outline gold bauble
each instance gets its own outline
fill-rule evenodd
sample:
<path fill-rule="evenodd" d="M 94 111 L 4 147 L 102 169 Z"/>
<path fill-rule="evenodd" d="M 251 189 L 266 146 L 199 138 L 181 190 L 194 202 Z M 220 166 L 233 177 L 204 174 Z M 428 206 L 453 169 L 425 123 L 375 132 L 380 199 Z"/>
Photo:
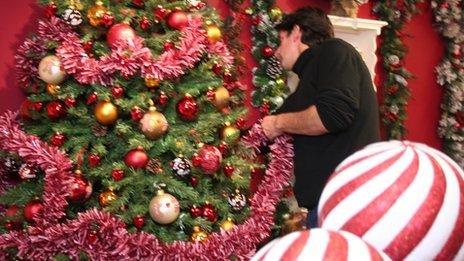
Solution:
<path fill-rule="evenodd" d="M 150 78 L 146 77 L 148 78 L 144 78 L 145 82 L 145 84 L 147 87 L 151 89 L 151 88 L 155 88 L 159 86 L 159 80 L 155 78 Z"/>
<path fill-rule="evenodd" d="M 116 106 L 112 103 L 108 101 L 99 101 L 95 107 L 94 111 L 94 115 L 96 119 L 100 124 L 105 125 L 110 125 L 114 123 L 118 118 L 118 110 Z"/>
<path fill-rule="evenodd" d="M 227 122 L 224 127 L 225 128 L 222 128 L 220 135 L 221 140 L 228 144 L 233 144 L 237 142 L 239 140 L 240 136 L 240 130 L 233 125 Z"/>
<path fill-rule="evenodd" d="M 283 14 L 282 10 L 278 7 L 274 7 L 269 10 L 269 16 L 271 19 L 271 20 L 275 22 L 281 20 L 283 16 Z"/>
<path fill-rule="evenodd" d="M 99 196 L 99 202 L 102 207 L 105 207 L 109 205 L 117 199 L 117 195 L 110 189 L 110 190 L 102 192 Z"/>
<path fill-rule="evenodd" d="M 285 86 L 285 80 L 281 78 L 277 78 L 275 81 L 277 86 L 280 88 L 286 87 Z"/>
<path fill-rule="evenodd" d="M 222 226 L 220 227 L 226 231 L 228 231 L 232 229 L 235 225 L 233 221 L 229 218 L 228 218 L 222 222 L 220 226 Z"/>
<path fill-rule="evenodd" d="M 225 87 L 221 86 L 215 90 L 214 95 L 213 103 L 218 109 L 222 109 L 227 107 L 229 104 L 230 96 L 229 92 Z"/>
<path fill-rule="evenodd" d="M 162 113 L 158 112 L 155 107 L 151 106 L 148 111 L 142 118 L 139 123 L 139 126 L 141 130 L 147 138 L 152 139 L 156 139 L 165 134 L 168 129 L 169 124 L 168 123 L 165 117 Z"/>
<path fill-rule="evenodd" d="M 207 28 L 207 34 L 208 40 L 213 43 L 214 43 L 218 41 L 222 38 L 222 34 L 220 28 L 215 25 L 208 25 Z"/>
<path fill-rule="evenodd" d="M 46 89 L 47 93 L 50 93 L 48 94 L 55 96 L 53 95 L 57 95 L 60 90 L 60 86 L 59 85 L 51 84 L 47 84 Z"/>
<path fill-rule="evenodd" d="M 66 73 L 62 70 L 61 66 L 61 62 L 59 58 L 57 56 L 53 55 L 48 55 L 41 60 L 38 67 L 38 73 L 40 78 L 44 81 L 49 84 L 60 84 L 65 79 L 66 75 Z"/>
<path fill-rule="evenodd" d="M 207 233 L 198 226 L 194 226 L 192 235 L 191 236 L 191 241 L 196 242 L 201 242 L 207 239 L 208 235 Z"/>
<path fill-rule="evenodd" d="M 107 8 L 104 6 L 102 1 L 96 1 L 94 6 L 90 7 L 87 13 L 87 18 L 89 19 L 89 23 L 93 26 L 95 27 L 101 25 L 102 23 L 103 17 L 107 11 Z"/>
<path fill-rule="evenodd" d="M 159 190 L 156 196 L 150 201 L 149 206 L 149 211 L 150 215 L 154 221 L 160 224 L 169 224 L 175 221 L 178 217 L 180 213 L 180 206 L 178 200 L 173 196 L 169 194 L 164 192 L 163 190 Z"/>

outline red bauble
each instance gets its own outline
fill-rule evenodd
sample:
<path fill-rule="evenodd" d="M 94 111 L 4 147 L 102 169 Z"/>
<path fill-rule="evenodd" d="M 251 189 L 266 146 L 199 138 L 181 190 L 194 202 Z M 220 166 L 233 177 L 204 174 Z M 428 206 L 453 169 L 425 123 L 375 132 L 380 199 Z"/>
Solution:
<path fill-rule="evenodd" d="M 208 174 L 212 174 L 214 173 L 220 168 L 222 159 L 222 155 L 220 151 L 216 147 L 209 145 L 203 145 L 198 153 L 198 156 L 200 160 L 200 163 L 198 167 L 205 173 Z"/>
<path fill-rule="evenodd" d="M 25 219 L 29 222 L 34 222 L 33 217 L 36 214 L 42 211 L 43 207 L 43 205 L 41 201 L 37 200 L 33 200 L 31 201 L 25 205 L 24 210 L 24 215 Z"/>
<path fill-rule="evenodd" d="M 163 92 L 160 92 L 159 96 L 157 100 L 157 104 L 162 105 L 160 106 L 165 106 L 168 102 L 169 101 L 169 97 Z"/>
<path fill-rule="evenodd" d="M 91 167 L 95 167 L 99 165 L 101 160 L 100 156 L 95 154 L 91 154 L 88 159 L 89 165 Z"/>
<path fill-rule="evenodd" d="M 136 36 L 136 34 L 132 27 L 131 27 L 127 24 L 123 23 L 119 23 L 114 25 L 108 30 L 107 37 L 107 42 L 110 47 L 114 48 L 116 43 L 120 41 L 132 42 L 132 41 Z"/>
<path fill-rule="evenodd" d="M 98 93 L 94 92 L 92 93 L 88 96 L 86 101 L 87 105 L 93 104 L 97 99 L 97 94 Z"/>
<path fill-rule="evenodd" d="M 19 115 L 20 115 L 22 119 L 26 120 L 31 118 L 31 116 L 30 112 L 36 110 L 35 107 L 35 103 L 30 101 L 30 100 L 27 99 L 22 102 L 22 103 L 19 110 Z"/>
<path fill-rule="evenodd" d="M 234 167 L 229 164 L 228 164 L 224 166 L 223 171 L 224 169 L 224 173 L 227 177 L 231 177 L 235 169 L 234 168 Z"/>
<path fill-rule="evenodd" d="M 188 24 L 188 18 L 187 14 L 184 11 L 178 10 L 171 12 L 167 18 L 167 25 L 172 29 L 181 30 L 187 26 Z"/>
<path fill-rule="evenodd" d="M 188 95 L 185 96 L 185 97 L 180 100 L 177 104 L 176 109 L 179 116 L 184 120 L 188 121 L 192 121 L 196 119 L 198 114 L 199 108 L 198 104 L 194 98 Z"/>
<path fill-rule="evenodd" d="M 215 92 L 216 94 L 215 90 L 211 89 L 209 89 L 206 94 L 208 100 L 210 101 L 214 101 L 215 99 Z"/>
<path fill-rule="evenodd" d="M 63 145 L 66 139 L 66 137 L 62 134 L 58 132 L 57 131 L 50 139 L 50 144 L 51 144 L 55 146 L 59 147 Z"/>
<path fill-rule="evenodd" d="M 92 185 L 89 181 L 78 172 L 78 174 L 74 175 L 74 178 L 72 184 L 70 184 L 70 190 L 68 198 L 72 201 L 75 202 L 82 202 L 88 199 L 92 193 L 93 190 Z"/>
<path fill-rule="evenodd" d="M 151 25 L 151 23 L 147 17 L 144 17 L 140 20 L 139 25 L 142 30 L 146 30 L 150 29 Z"/>
<path fill-rule="evenodd" d="M 104 26 L 109 27 L 114 24 L 114 21 L 115 19 L 113 14 L 106 12 L 103 16 L 101 22 Z"/>
<path fill-rule="evenodd" d="M 216 211 L 212 205 L 208 203 L 207 203 L 203 205 L 202 210 L 202 217 L 206 219 L 211 222 L 216 222 L 218 217 L 218 215 Z"/>
<path fill-rule="evenodd" d="M 141 229 L 144 225 L 145 221 L 143 217 L 139 215 L 133 218 L 133 223 L 136 228 Z"/>
<path fill-rule="evenodd" d="M 191 176 L 189 180 L 189 184 L 193 187 L 197 186 L 199 181 L 197 180 L 199 179 L 194 176 Z"/>
<path fill-rule="evenodd" d="M 190 209 L 190 215 L 194 218 L 196 218 L 202 216 L 202 208 L 199 207 L 195 205 L 193 205 Z"/>
<path fill-rule="evenodd" d="M 56 4 L 52 2 L 48 4 L 45 8 L 45 16 L 48 18 L 50 18 L 56 15 L 57 10 L 57 6 L 55 5 Z"/>
<path fill-rule="evenodd" d="M 273 56 L 274 54 L 274 49 L 273 51 L 272 47 L 265 45 L 267 46 L 264 46 L 261 50 L 262 55 L 266 58 L 269 58 Z"/>
<path fill-rule="evenodd" d="M 265 172 L 264 169 L 260 168 L 252 168 L 251 171 L 251 175 L 254 176 L 260 176 L 264 175 Z"/>
<path fill-rule="evenodd" d="M 242 118 L 239 118 L 237 119 L 235 124 L 237 128 L 241 130 L 245 130 L 247 128 L 246 124 L 246 120 Z"/>
<path fill-rule="evenodd" d="M 87 41 L 83 43 L 83 47 L 84 49 L 87 53 L 91 53 L 93 50 L 93 45 L 94 45 L 93 41 Z"/>
<path fill-rule="evenodd" d="M 160 21 L 165 19 L 164 18 L 169 14 L 170 11 L 166 9 L 159 5 L 159 6 L 154 9 L 153 12 L 156 19 Z"/>
<path fill-rule="evenodd" d="M 130 167 L 137 169 L 145 168 L 148 163 L 149 159 L 148 155 L 145 152 L 142 148 L 137 148 L 129 151 L 126 155 L 124 159 L 125 164 Z"/>
<path fill-rule="evenodd" d="M 223 66 L 221 64 L 217 63 L 215 63 L 212 67 L 212 71 L 217 75 L 221 75 L 223 68 Z"/>
<path fill-rule="evenodd" d="M 144 115 L 143 109 L 142 111 L 139 107 L 135 107 L 133 108 L 132 108 L 130 112 L 131 116 L 131 118 L 132 120 L 137 122 L 141 120 Z"/>
<path fill-rule="evenodd" d="M 223 81 L 227 84 L 229 84 L 233 82 L 234 80 L 232 75 L 229 71 L 225 71 L 223 74 Z M 230 90 L 229 88 L 231 87 L 227 86 L 225 87 L 229 90 Z"/>
<path fill-rule="evenodd" d="M 72 97 L 67 97 L 64 101 L 65 104 L 68 108 L 73 107 L 76 105 L 76 100 Z"/>
<path fill-rule="evenodd" d="M 98 235 L 96 231 L 92 230 L 93 231 L 89 231 L 91 232 L 87 234 L 87 238 L 86 238 L 89 244 L 94 244 L 98 239 Z"/>
<path fill-rule="evenodd" d="M 228 153 L 229 148 L 227 144 L 228 143 L 222 142 L 218 145 L 218 148 L 221 153 L 222 157 L 226 157 Z"/>
<path fill-rule="evenodd" d="M 192 157 L 192 165 L 195 167 L 200 167 L 201 165 L 202 160 L 198 154 L 194 154 Z"/>
<path fill-rule="evenodd" d="M 5 212 L 5 217 L 6 217 L 10 220 L 5 223 L 5 228 L 10 231 L 13 230 L 18 230 L 22 228 L 22 224 L 21 219 L 19 216 L 19 208 L 15 205 L 11 205 Z"/>
<path fill-rule="evenodd" d="M 174 49 L 175 47 L 174 43 L 168 40 L 169 41 L 166 41 L 163 45 L 164 50 L 167 51 Z"/>
<path fill-rule="evenodd" d="M 270 107 L 269 103 L 264 103 L 260 108 L 260 110 L 259 108 L 261 114 L 264 115 L 269 115 L 270 111 Z"/>
<path fill-rule="evenodd" d="M 113 169 L 111 173 L 112 178 L 116 181 L 119 181 L 123 179 L 124 175 L 124 171 L 120 169 Z"/>
<path fill-rule="evenodd" d="M 66 108 L 64 104 L 60 101 L 53 101 L 49 103 L 48 103 L 46 107 L 47 116 L 51 119 L 54 120 L 58 119 L 66 115 Z"/>
<path fill-rule="evenodd" d="M 124 95 L 124 88 L 118 85 L 114 86 L 111 89 L 112 96 L 116 99 L 122 98 Z"/>

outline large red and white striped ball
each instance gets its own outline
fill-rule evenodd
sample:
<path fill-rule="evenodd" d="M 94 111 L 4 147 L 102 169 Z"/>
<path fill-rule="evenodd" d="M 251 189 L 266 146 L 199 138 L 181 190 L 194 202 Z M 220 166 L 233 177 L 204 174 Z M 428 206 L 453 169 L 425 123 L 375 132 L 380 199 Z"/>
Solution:
<path fill-rule="evenodd" d="M 326 185 L 320 198 L 318 210 L 319 222 L 324 229 L 349 231 L 357 235 L 385 253 L 395 260 L 401 260 L 407 258 L 411 260 L 450 260 L 454 258 L 464 260 L 463 244 L 464 240 L 464 172 L 454 161 L 441 152 L 422 144 L 405 141 L 390 141 L 372 144 L 350 156 L 338 166 Z"/>
<path fill-rule="evenodd" d="M 280 260 L 284 261 L 303 260 L 320 261 L 318 260 L 331 261 L 343 260 L 350 261 L 391 260 L 388 256 L 378 251 L 373 247 L 366 243 L 357 236 L 345 231 L 330 231 L 319 228 L 314 229 L 294 232 L 281 238 L 275 239 L 263 247 L 250 261 L 267 261 Z"/>

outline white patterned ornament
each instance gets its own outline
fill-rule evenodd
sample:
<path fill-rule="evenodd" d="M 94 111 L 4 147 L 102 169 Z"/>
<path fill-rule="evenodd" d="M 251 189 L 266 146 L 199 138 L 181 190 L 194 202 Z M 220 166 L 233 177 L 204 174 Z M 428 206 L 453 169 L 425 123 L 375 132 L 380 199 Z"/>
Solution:
<path fill-rule="evenodd" d="M 63 13 L 62 17 L 64 21 L 68 24 L 72 26 L 78 26 L 82 23 L 83 19 L 82 20 L 82 15 L 78 10 L 71 8 L 67 8 Z"/>
<path fill-rule="evenodd" d="M 391 141 L 372 144 L 349 157 L 338 166 L 325 187 L 319 202 L 318 216 L 323 229 L 351 231 L 395 260 L 407 259 L 412 260 L 464 260 L 464 173 L 456 163 L 441 152 L 422 144 L 405 141 Z"/>
<path fill-rule="evenodd" d="M 387 255 L 379 251 L 352 233 L 341 231 L 331 231 L 318 228 L 315 229 L 293 232 L 281 238 L 275 239 L 263 247 L 250 261 L 275 261 L 279 260 L 290 261 L 298 260 L 325 261 L 329 260 L 332 261 L 340 260 L 355 261 L 386 261 L 391 259 Z"/>

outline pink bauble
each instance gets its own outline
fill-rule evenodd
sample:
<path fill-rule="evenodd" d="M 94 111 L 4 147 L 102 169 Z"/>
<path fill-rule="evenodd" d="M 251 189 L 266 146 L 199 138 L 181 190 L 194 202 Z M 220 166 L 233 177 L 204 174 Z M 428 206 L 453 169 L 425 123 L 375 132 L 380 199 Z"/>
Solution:
<path fill-rule="evenodd" d="M 281 238 L 275 239 L 263 247 L 250 261 L 265 261 L 278 260 L 291 261 L 296 260 L 329 261 L 348 260 L 346 261 L 371 260 L 391 260 L 388 256 L 376 249 L 355 235 L 348 232 L 340 231 L 336 232 L 317 228 L 315 229 L 293 232 Z"/>
<path fill-rule="evenodd" d="M 373 144 L 354 154 L 341 163 L 330 178 L 324 189 L 320 199 L 318 212 L 320 224 L 326 229 L 350 231 L 396 260 L 402 260 L 406 258 L 412 260 L 450 260 L 454 258 L 462 261 L 464 253 L 463 245 L 464 239 L 464 173 L 456 163 L 443 153 L 422 144 L 409 142 L 392 141 Z"/>
<path fill-rule="evenodd" d="M 149 211 L 150 215 L 154 221 L 160 224 L 169 224 L 175 221 L 178 217 L 180 213 L 180 206 L 178 201 L 175 197 L 170 194 L 164 193 L 161 189 L 154 198 L 150 201 L 149 206 Z"/>
<path fill-rule="evenodd" d="M 57 56 L 53 55 L 48 55 L 41 60 L 38 67 L 38 72 L 40 79 L 41 79 L 45 82 L 51 84 L 60 84 L 65 79 L 66 75 L 66 74 L 62 68 L 60 59 Z"/>
<path fill-rule="evenodd" d="M 136 34 L 134 30 L 130 25 L 123 23 L 119 23 L 114 25 L 113 25 L 109 30 L 107 34 L 107 41 L 108 45 L 112 48 L 114 48 L 116 43 L 120 41 L 125 41 L 129 43 L 133 41 L 133 40 L 136 36 Z"/>

